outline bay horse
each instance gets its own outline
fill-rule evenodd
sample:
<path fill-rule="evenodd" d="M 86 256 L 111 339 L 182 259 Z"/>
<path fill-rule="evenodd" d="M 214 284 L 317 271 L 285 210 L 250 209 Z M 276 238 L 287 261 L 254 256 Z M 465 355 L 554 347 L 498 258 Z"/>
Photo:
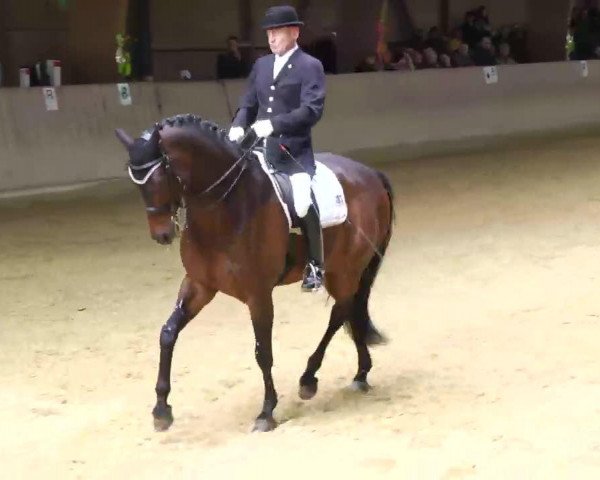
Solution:
<path fill-rule="evenodd" d="M 225 131 L 212 122 L 189 114 L 163 119 L 134 140 L 120 128 L 114 131 L 129 153 L 128 168 L 132 179 L 139 187 L 145 205 L 151 237 L 160 244 L 170 244 L 176 235 L 175 216 L 181 206 L 185 207 L 186 225 L 181 231 L 180 253 L 185 272 L 174 310 L 160 331 L 160 357 L 156 390 L 157 400 L 152 412 L 156 431 L 168 430 L 173 421 L 172 408 L 166 401 L 170 392 L 171 366 L 174 346 L 181 331 L 220 291 L 248 305 L 255 336 L 255 358 L 262 372 L 264 384 L 264 400 L 262 409 L 254 424 L 254 431 L 270 431 L 276 427 L 273 412 L 277 404 L 277 395 L 271 372 L 272 364 L 273 289 L 277 286 L 300 282 L 306 259 L 305 245 L 291 229 L 272 184 L 252 152 L 229 140 Z M 383 173 L 351 159 L 328 153 L 320 153 L 315 157 L 334 172 L 342 186 L 348 209 L 346 222 L 324 229 L 325 289 L 335 301 L 324 336 L 308 360 L 306 368 L 299 381 L 299 396 L 306 401 L 317 393 L 317 372 L 322 364 L 326 349 L 333 336 L 343 325 L 354 341 L 358 356 L 358 370 L 351 387 L 364 391 L 368 390 L 367 375 L 372 366 L 368 346 L 385 343 L 386 339 L 374 326 L 369 316 L 368 305 L 371 289 L 392 234 L 394 212 L 392 187 Z"/>

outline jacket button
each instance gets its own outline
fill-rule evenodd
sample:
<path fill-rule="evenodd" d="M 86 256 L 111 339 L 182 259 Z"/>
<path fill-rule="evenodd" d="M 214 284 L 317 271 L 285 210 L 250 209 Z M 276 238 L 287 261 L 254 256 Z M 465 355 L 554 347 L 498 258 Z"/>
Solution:
<path fill-rule="evenodd" d="M 269 97 L 269 102 L 273 102 L 274 98 L 275 97 Z"/>
<path fill-rule="evenodd" d="M 272 108 L 269 107 L 267 110 L 268 113 L 271 113 L 272 112 Z"/>
<path fill-rule="evenodd" d="M 272 84 L 270 88 L 272 89 L 270 90 L 275 90 L 275 86 L 273 85 Z"/>

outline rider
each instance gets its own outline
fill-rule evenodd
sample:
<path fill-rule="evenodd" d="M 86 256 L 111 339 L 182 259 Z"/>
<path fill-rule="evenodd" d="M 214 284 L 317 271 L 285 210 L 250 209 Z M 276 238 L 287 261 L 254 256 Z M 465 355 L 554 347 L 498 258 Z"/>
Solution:
<path fill-rule="evenodd" d="M 304 272 L 302 291 L 315 291 L 321 289 L 324 272 L 323 245 L 319 213 L 311 198 L 311 180 L 316 168 L 312 146 L 311 129 L 321 118 L 325 99 L 325 78 L 323 66 L 319 60 L 302 51 L 298 46 L 299 28 L 304 23 L 299 20 L 295 9 L 289 5 L 268 8 L 261 26 L 266 32 L 272 54 L 260 58 L 256 61 L 250 74 L 246 91 L 241 100 L 229 133 L 230 141 L 240 141 L 245 135 L 245 130 L 249 125 L 260 139 L 265 139 L 265 155 L 275 169 L 290 175 L 296 212 L 300 220 L 300 228 L 307 240 L 309 260 Z"/>

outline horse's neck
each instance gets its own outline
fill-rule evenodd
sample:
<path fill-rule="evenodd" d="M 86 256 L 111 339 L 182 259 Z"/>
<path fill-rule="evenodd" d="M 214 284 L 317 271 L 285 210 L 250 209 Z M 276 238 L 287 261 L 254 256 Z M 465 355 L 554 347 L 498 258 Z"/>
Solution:
<path fill-rule="evenodd" d="M 235 172 L 226 173 L 232 168 L 236 170 L 234 166 L 238 158 L 227 151 L 217 150 L 205 145 L 200 144 L 198 158 L 194 159 L 190 162 L 190 190 L 200 194 L 208 189 L 212 189 L 210 193 L 223 191 L 223 187 L 227 185 L 233 181 Z"/>
<path fill-rule="evenodd" d="M 229 243 L 244 230 L 253 219 L 257 210 L 272 198 L 273 192 L 266 176 L 261 174 L 257 165 L 251 163 L 255 160 L 249 157 L 247 166 L 235 184 L 234 183 L 240 172 L 237 167 L 207 196 L 198 195 L 193 193 L 185 194 L 187 226 L 192 236 L 204 244 L 210 244 L 219 247 L 219 243 L 225 244 Z M 230 168 L 230 164 L 217 176 L 216 181 Z M 230 193 L 225 194 L 231 188 Z"/>

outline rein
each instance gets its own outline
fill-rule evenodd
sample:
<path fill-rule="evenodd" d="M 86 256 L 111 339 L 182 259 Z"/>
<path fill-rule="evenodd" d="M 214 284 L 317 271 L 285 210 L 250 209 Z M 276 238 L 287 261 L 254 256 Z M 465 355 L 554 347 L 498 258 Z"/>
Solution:
<path fill-rule="evenodd" d="M 241 168 L 239 173 L 227 190 L 220 198 L 210 204 L 206 208 L 212 208 L 224 200 L 231 192 L 234 189 L 245 170 L 247 166 L 247 162 L 246 155 L 253 150 L 253 149 L 259 142 L 262 138 L 258 137 L 253 142 L 232 165 L 219 179 L 198 195 L 199 196 L 207 194 L 215 187 L 219 184 L 246 158 L 246 161 Z M 243 143 L 248 134 L 239 142 Z"/>

